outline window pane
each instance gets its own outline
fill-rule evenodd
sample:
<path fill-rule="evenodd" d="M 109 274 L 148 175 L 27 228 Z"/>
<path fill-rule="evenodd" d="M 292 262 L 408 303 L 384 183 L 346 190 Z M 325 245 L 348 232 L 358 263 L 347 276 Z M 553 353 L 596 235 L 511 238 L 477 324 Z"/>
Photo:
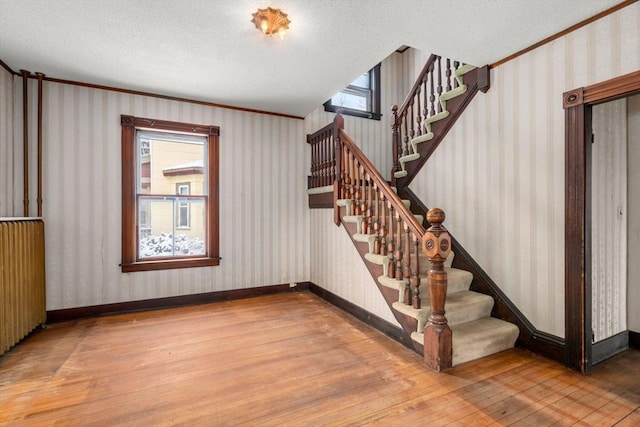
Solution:
<path fill-rule="evenodd" d="M 363 111 L 368 111 L 368 100 L 366 96 L 349 93 L 341 92 L 331 98 L 331 104 L 337 107 L 343 107 Z"/>
<path fill-rule="evenodd" d="M 165 134 L 160 132 L 153 132 L 146 131 L 138 133 L 138 150 L 139 154 L 137 177 L 138 194 L 154 194 L 163 195 L 176 194 L 176 183 L 189 183 L 189 191 L 185 194 L 200 195 L 207 195 L 207 190 L 205 186 L 205 163 L 207 143 L 207 137 Z"/>
<path fill-rule="evenodd" d="M 141 196 L 139 200 L 139 206 L 148 205 L 148 212 L 147 216 L 150 220 L 146 230 L 139 224 L 138 246 L 140 259 L 159 257 L 205 255 L 204 198 L 198 198 L 166 197 L 162 199 Z"/>
<path fill-rule="evenodd" d="M 350 84 L 353 86 L 355 86 L 367 89 L 371 88 L 370 87 L 370 76 L 369 72 L 368 72 L 360 76 L 359 76 L 359 77 Z"/>

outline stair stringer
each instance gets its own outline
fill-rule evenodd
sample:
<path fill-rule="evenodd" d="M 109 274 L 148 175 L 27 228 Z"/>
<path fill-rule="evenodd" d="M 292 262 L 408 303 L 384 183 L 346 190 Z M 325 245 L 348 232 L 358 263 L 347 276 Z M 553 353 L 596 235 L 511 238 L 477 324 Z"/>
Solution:
<path fill-rule="evenodd" d="M 565 360 L 565 339 L 537 330 L 534 326 L 462 246 L 451 233 L 452 250 L 456 255 L 453 261 L 453 268 L 469 271 L 474 276 L 469 290 L 491 296 L 494 300 L 494 305 L 491 313 L 491 317 L 515 324 L 520 332 L 516 342 L 517 346 L 564 364 Z M 413 214 L 423 215 L 429 210 L 413 191 L 407 187 L 398 188 L 398 194 L 402 199 L 410 201 L 410 209 Z"/>
<path fill-rule="evenodd" d="M 433 153 L 473 99 L 478 91 L 486 92 L 489 88 L 490 84 L 488 65 L 483 67 L 475 69 L 464 74 L 464 80 L 468 90 L 462 94 L 450 99 L 446 100 L 446 106 L 449 114 L 443 119 L 430 122 L 430 131 L 434 136 L 428 140 L 415 145 L 418 156 L 414 156 L 414 160 L 406 162 L 404 166 L 407 174 L 403 177 L 395 178 L 396 187 L 401 187 L 408 186 L 410 182 L 414 179 L 426 162 Z"/>

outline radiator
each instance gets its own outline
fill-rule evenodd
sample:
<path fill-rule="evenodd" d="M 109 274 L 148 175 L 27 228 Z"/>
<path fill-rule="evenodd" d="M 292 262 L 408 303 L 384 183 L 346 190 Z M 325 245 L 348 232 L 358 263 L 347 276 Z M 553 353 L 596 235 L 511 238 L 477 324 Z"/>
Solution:
<path fill-rule="evenodd" d="M 46 315 L 45 298 L 44 223 L 41 219 L 17 218 L 0 219 L 0 356 L 16 344 L 37 327 L 44 324 Z"/>

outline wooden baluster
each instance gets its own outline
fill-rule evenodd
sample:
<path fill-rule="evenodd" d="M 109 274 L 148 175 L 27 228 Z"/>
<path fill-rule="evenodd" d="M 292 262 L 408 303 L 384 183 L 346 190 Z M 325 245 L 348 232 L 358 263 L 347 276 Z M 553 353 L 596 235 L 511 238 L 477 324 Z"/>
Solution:
<path fill-rule="evenodd" d="M 453 63 L 454 73 L 459 68 L 460 64 L 460 62 L 458 61 L 454 61 Z M 453 81 L 453 87 L 456 88 L 459 86 L 457 79 L 454 78 Z"/>
<path fill-rule="evenodd" d="M 402 239 L 402 222 L 398 212 L 396 214 L 396 218 L 397 230 L 396 241 L 395 248 L 396 246 L 395 257 L 396 263 L 395 272 L 395 276 L 396 280 L 403 280 L 402 262 L 403 258 Z"/>
<path fill-rule="evenodd" d="M 405 298 L 404 300 L 405 304 L 410 305 L 412 304 L 413 294 L 411 286 L 411 256 L 410 231 L 407 223 L 404 224 L 405 240 L 405 259 L 403 271 L 403 277 L 405 285 Z"/>
<path fill-rule="evenodd" d="M 368 192 L 367 226 L 366 234 L 374 234 L 374 196 L 375 192 L 373 180 L 369 175 L 368 178 Z"/>
<path fill-rule="evenodd" d="M 341 167 L 340 167 L 342 160 L 342 149 L 338 138 L 332 136 L 334 156 L 332 160 L 332 181 L 340 181 L 341 174 Z M 342 187 L 340 182 L 340 188 L 339 186 L 340 191 L 338 196 L 339 198 L 342 191 Z"/>
<path fill-rule="evenodd" d="M 348 150 L 346 146 L 342 144 L 342 164 L 341 169 L 342 167 L 341 173 L 344 184 L 342 190 L 341 198 L 345 199 L 349 198 L 350 194 L 350 178 L 348 174 L 349 163 L 349 159 Z"/>
<path fill-rule="evenodd" d="M 356 197 L 357 193 L 356 169 L 354 154 L 350 152 L 349 154 L 350 158 L 350 167 L 349 171 L 351 184 L 350 194 L 351 192 L 351 202 L 350 215 L 356 215 L 357 207 L 356 205 L 357 201 Z"/>
<path fill-rule="evenodd" d="M 409 106 L 410 114 L 410 118 L 411 119 L 407 118 L 409 120 L 410 124 L 410 134 L 409 132 L 410 137 L 409 140 L 412 140 L 416 135 L 414 128 L 414 101 L 413 99 L 410 105 Z M 407 153 L 409 153 L 408 149 L 407 147 Z"/>
<path fill-rule="evenodd" d="M 392 129 L 392 150 L 393 164 L 391 172 L 391 178 L 393 183 L 395 184 L 395 172 L 400 170 L 399 160 L 400 154 L 400 125 L 398 121 L 398 107 L 395 103 L 392 107 L 393 120 Z"/>
<path fill-rule="evenodd" d="M 429 100 L 429 108 L 430 106 L 429 115 L 431 116 L 435 115 L 435 97 L 434 80 L 434 76 L 433 72 L 434 70 L 433 65 L 432 65 L 429 70 L 427 74 L 428 74 L 430 93 Z"/>
<path fill-rule="evenodd" d="M 450 66 L 451 66 L 449 57 L 446 60 L 446 90 L 447 92 L 451 90 L 452 89 L 451 82 L 451 78 L 452 74 Z"/>
<path fill-rule="evenodd" d="M 368 199 L 369 190 L 370 186 L 369 179 L 369 175 L 364 172 L 364 168 L 362 165 L 360 168 L 360 174 L 362 178 L 362 199 L 360 205 L 360 215 L 362 215 L 361 226 L 360 233 L 367 234 L 369 208 Z"/>
<path fill-rule="evenodd" d="M 437 108 L 437 113 L 442 112 L 442 106 L 440 101 L 440 97 L 442 93 L 443 89 L 442 84 L 442 75 L 441 62 L 441 58 L 438 56 L 436 60 L 437 74 L 438 79 L 437 90 L 437 95 L 438 101 L 436 106 Z"/>
<path fill-rule="evenodd" d="M 326 156 L 324 164 L 325 177 L 324 184 L 325 186 L 331 184 L 330 166 L 333 155 L 331 148 L 333 144 L 330 133 L 325 139 L 325 148 Z"/>
<path fill-rule="evenodd" d="M 416 126 L 416 136 L 420 136 L 422 133 L 422 125 L 421 127 L 422 120 L 421 111 L 420 94 L 421 88 L 422 87 L 418 86 L 416 99 L 417 101 L 417 105 Z"/>
<path fill-rule="evenodd" d="M 428 95 L 429 97 L 428 90 L 428 78 L 429 74 L 427 72 L 423 77 L 422 83 L 423 103 L 423 109 L 422 114 L 425 120 L 428 116 Z"/>
<path fill-rule="evenodd" d="M 422 248 L 431 263 L 428 275 L 428 281 L 431 313 L 424 331 L 424 361 L 432 369 L 438 372 L 452 367 L 452 333 L 445 316 L 445 305 L 447 289 L 447 275 L 443 265 L 450 252 L 451 244 L 450 235 L 442 225 L 445 218 L 444 212 L 438 208 L 427 211 L 427 219 L 431 226 L 422 238 Z"/>
<path fill-rule="evenodd" d="M 333 156 L 332 145 L 333 147 L 333 143 L 330 133 L 326 139 L 325 146 L 326 154 L 327 156 L 325 160 L 325 181 L 324 186 L 332 184 L 331 176 L 331 172 L 330 167 Z"/>
<path fill-rule="evenodd" d="M 326 153 L 326 138 L 323 133 L 319 142 L 320 150 L 319 174 L 319 178 L 320 186 L 325 185 L 325 164 L 327 156 Z"/>
<path fill-rule="evenodd" d="M 394 209 L 392 204 L 388 201 L 389 211 L 389 235 L 387 251 L 387 255 L 389 259 L 388 268 L 388 278 L 395 278 L 395 257 L 394 259 L 395 251 L 394 224 Z"/>
<path fill-rule="evenodd" d="M 420 290 L 420 274 L 419 270 L 420 266 L 419 259 L 419 251 L 420 239 L 411 232 L 414 243 L 414 247 L 415 251 L 414 255 L 415 261 L 415 265 L 411 279 L 411 285 L 413 289 L 413 308 L 417 309 L 421 309 Z"/>
<path fill-rule="evenodd" d="M 374 253 L 380 255 L 382 251 L 381 235 L 380 198 L 380 191 L 377 185 L 378 184 L 374 184 L 375 206 L 374 218 L 373 223 L 373 230 L 375 235 L 374 248 Z"/>
<path fill-rule="evenodd" d="M 362 198 L 362 178 L 360 174 L 360 165 L 358 160 L 354 159 L 354 169 L 355 191 L 355 210 L 354 215 L 361 215 L 360 205 Z"/>
<path fill-rule="evenodd" d="M 405 156 L 409 154 L 409 150 L 408 145 L 409 141 L 408 122 L 407 112 L 403 115 L 404 131 L 404 139 L 403 152 L 403 156 Z"/>

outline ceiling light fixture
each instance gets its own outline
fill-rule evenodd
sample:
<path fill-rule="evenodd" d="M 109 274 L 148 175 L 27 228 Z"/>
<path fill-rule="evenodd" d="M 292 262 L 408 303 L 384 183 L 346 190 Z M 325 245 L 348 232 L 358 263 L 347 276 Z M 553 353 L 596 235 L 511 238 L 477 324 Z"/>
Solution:
<path fill-rule="evenodd" d="M 282 40 L 286 32 L 289 28 L 289 24 L 292 22 L 288 19 L 288 15 L 279 9 L 274 9 L 270 7 L 264 9 L 260 9 L 255 13 L 252 14 L 253 18 L 252 21 L 260 31 L 261 31 L 266 35 L 271 36 L 277 32 Z"/>

